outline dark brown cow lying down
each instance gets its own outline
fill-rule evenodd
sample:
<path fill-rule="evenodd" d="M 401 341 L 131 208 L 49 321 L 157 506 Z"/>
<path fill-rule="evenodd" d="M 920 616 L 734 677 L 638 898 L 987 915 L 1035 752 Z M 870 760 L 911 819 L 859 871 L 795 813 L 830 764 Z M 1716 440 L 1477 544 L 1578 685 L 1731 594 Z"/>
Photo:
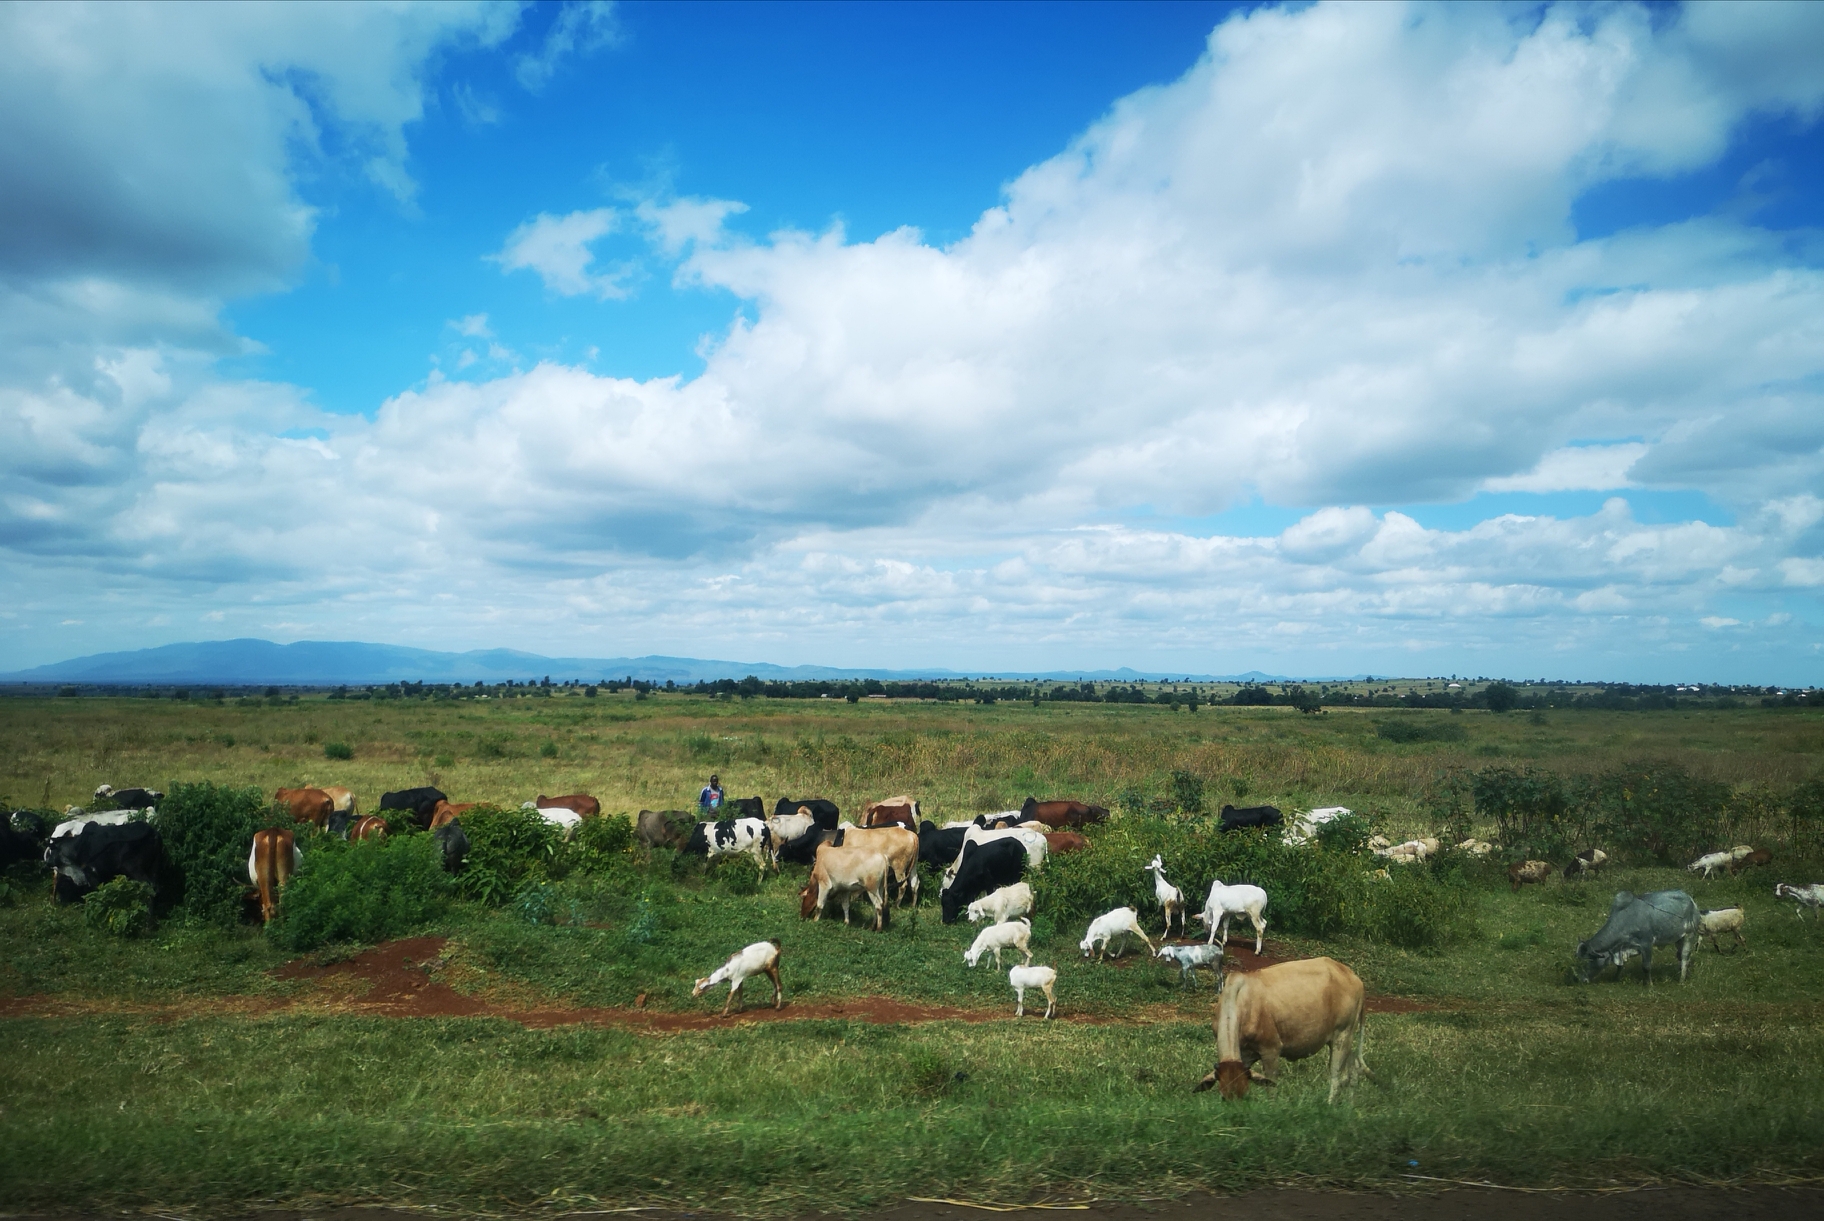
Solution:
<path fill-rule="evenodd" d="M 1275 1084 L 1280 1060 L 1302 1060 L 1326 1046 L 1330 1048 L 1330 1083 L 1328 1101 L 1334 1103 L 1341 1087 L 1369 1071 L 1362 1058 L 1363 983 L 1350 968 L 1326 957 L 1279 964 L 1246 974 L 1231 974 L 1222 994 L 1214 1027 L 1218 1045 L 1217 1067 L 1195 1087 L 1200 1092 L 1219 1084 L 1224 1099 L 1239 1099 L 1247 1094 L 1251 1076 L 1267 1085 Z M 1250 1070 L 1257 1061 L 1261 1065 L 1257 1074 Z"/>

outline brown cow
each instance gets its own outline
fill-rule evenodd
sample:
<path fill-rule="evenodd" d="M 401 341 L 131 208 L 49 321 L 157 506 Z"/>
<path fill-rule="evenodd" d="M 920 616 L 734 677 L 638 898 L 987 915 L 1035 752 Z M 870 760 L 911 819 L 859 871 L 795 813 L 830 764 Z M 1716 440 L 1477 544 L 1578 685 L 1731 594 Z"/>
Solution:
<path fill-rule="evenodd" d="M 1043 833 L 1047 843 L 1049 854 L 1060 854 L 1083 850 L 1089 847 L 1089 841 L 1082 835 L 1073 831 Z"/>
<path fill-rule="evenodd" d="M 451 803 L 446 800 L 439 800 L 433 808 L 429 830 L 433 830 L 457 819 L 469 810 L 476 808 L 483 803 Z"/>
<path fill-rule="evenodd" d="M 899 887 L 899 898 L 902 904 L 916 906 L 920 888 L 919 863 L 920 841 L 916 833 L 898 826 L 872 828 L 842 829 L 841 847 L 855 847 L 881 853 L 886 856 L 893 879 Z"/>
<path fill-rule="evenodd" d="M 1247 1093 L 1251 1077 L 1269 1085 L 1276 1083 L 1279 1061 L 1304 1059 L 1327 1045 L 1330 1049 L 1330 1084 L 1328 1101 L 1334 1103 L 1341 1087 L 1370 1072 L 1362 1059 L 1363 983 L 1350 968 L 1326 957 L 1277 964 L 1254 972 L 1231 975 L 1222 993 L 1214 1026 L 1218 1047 L 1217 1067 L 1195 1087 L 1198 1093 L 1219 1084 L 1224 1099 L 1239 1099 Z"/>
<path fill-rule="evenodd" d="M 679 810 L 662 811 L 642 810 L 637 815 L 635 833 L 640 842 L 649 848 L 664 847 L 681 847 L 692 829 L 695 820 L 690 812 Z"/>
<path fill-rule="evenodd" d="M 540 794 L 536 801 L 537 808 L 561 808 L 568 809 L 584 818 L 598 817 L 601 811 L 600 802 L 590 795 L 578 793 L 569 795 L 550 797 Z"/>
<path fill-rule="evenodd" d="M 330 796 L 332 800 L 334 812 L 358 815 L 357 803 L 353 791 L 345 787 L 335 786 L 319 786 L 323 792 Z"/>
<path fill-rule="evenodd" d="M 1023 820 L 1037 820 L 1051 827 L 1061 829 L 1066 828 L 1079 829 L 1085 825 L 1104 822 L 1110 813 L 1106 808 L 1075 800 L 1059 800 L 1040 802 L 1029 795 L 1020 811 Z"/>
<path fill-rule="evenodd" d="M 348 838 L 351 843 L 369 839 L 380 840 L 386 837 L 386 824 L 384 819 L 374 816 L 363 816 L 350 823 Z"/>
<path fill-rule="evenodd" d="M 293 832 L 283 829 L 266 829 L 254 833 L 248 864 L 250 880 L 258 891 L 263 922 L 270 922 L 277 910 L 278 895 L 301 862 L 301 855 L 295 845 Z"/>
<path fill-rule="evenodd" d="M 888 886 L 893 872 L 889 860 L 873 845 L 862 847 L 840 847 L 826 845 L 819 848 L 806 885 L 800 892 L 802 919 L 820 919 L 825 906 L 833 897 L 841 904 L 845 926 L 849 923 L 851 902 L 857 897 L 866 897 L 875 909 L 874 929 L 885 932 L 889 918 Z"/>
<path fill-rule="evenodd" d="M 919 803 L 909 795 L 900 795 L 869 804 L 865 808 L 859 825 L 863 828 L 875 828 L 898 825 L 917 834 L 919 817 Z"/>
<path fill-rule="evenodd" d="M 334 800 L 330 794 L 319 788 L 309 787 L 296 789 L 278 789 L 275 795 L 275 803 L 286 807 L 295 821 L 314 823 L 320 828 L 325 826 L 330 815 L 334 810 Z"/>

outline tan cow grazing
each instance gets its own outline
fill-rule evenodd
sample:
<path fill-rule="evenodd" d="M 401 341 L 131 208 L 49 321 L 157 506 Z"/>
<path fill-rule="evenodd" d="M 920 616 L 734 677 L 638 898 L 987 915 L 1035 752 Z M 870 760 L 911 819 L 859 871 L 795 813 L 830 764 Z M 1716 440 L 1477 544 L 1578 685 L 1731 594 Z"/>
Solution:
<path fill-rule="evenodd" d="M 333 804 L 332 808 L 334 813 L 358 814 L 357 802 L 354 793 L 346 787 L 334 786 L 320 786 L 322 792 L 330 796 Z"/>
<path fill-rule="evenodd" d="M 296 789 L 278 789 L 275 795 L 275 803 L 287 808 L 295 821 L 310 822 L 321 828 L 325 826 L 330 815 L 334 810 L 334 800 L 328 792 L 318 788 L 309 787 Z"/>
<path fill-rule="evenodd" d="M 858 896 L 866 897 L 875 907 L 875 931 L 885 931 L 888 918 L 887 886 L 891 868 L 886 857 L 872 847 L 840 847 L 825 845 L 818 849 L 808 883 L 800 892 L 802 919 L 820 919 L 826 904 L 832 898 L 838 899 L 842 906 L 845 925 L 849 923 L 851 901 Z"/>
<path fill-rule="evenodd" d="M 460 818 L 466 812 L 477 807 L 483 803 L 451 803 L 446 800 L 438 800 L 433 809 L 429 829 L 434 830 Z"/>
<path fill-rule="evenodd" d="M 920 841 L 916 833 L 897 826 L 843 829 L 840 846 L 865 848 L 887 857 L 893 880 L 898 884 L 900 903 L 916 906 L 920 887 L 919 862 Z"/>
<path fill-rule="evenodd" d="M 301 863 L 301 854 L 295 845 L 293 832 L 283 829 L 266 829 L 254 833 L 248 864 L 249 878 L 258 891 L 263 922 L 269 923 L 277 911 L 279 893 Z"/>
<path fill-rule="evenodd" d="M 569 795 L 550 797 L 540 795 L 536 801 L 537 808 L 566 808 L 585 818 L 599 817 L 601 810 L 599 801 L 591 795 L 578 793 Z"/>
<path fill-rule="evenodd" d="M 1370 1072 L 1362 1059 L 1363 983 L 1350 968 L 1327 957 L 1282 963 L 1249 973 L 1231 975 L 1223 990 L 1214 1027 L 1218 1046 L 1217 1067 L 1195 1087 L 1197 1093 L 1219 1084 L 1224 1099 L 1238 1099 L 1246 1095 L 1251 1079 L 1270 1085 L 1276 1083 L 1279 1061 L 1304 1059 L 1327 1045 L 1330 1049 L 1330 1083 L 1328 1101 L 1334 1103 L 1341 1087 Z"/>
<path fill-rule="evenodd" d="M 350 823 L 348 838 L 351 843 L 371 839 L 375 841 L 385 839 L 387 832 L 385 820 L 376 816 L 363 816 Z"/>
<path fill-rule="evenodd" d="M 869 804 L 865 807 L 859 826 L 863 828 L 874 828 L 898 825 L 916 834 L 920 815 L 918 802 L 908 795 L 900 795 Z"/>
<path fill-rule="evenodd" d="M 1543 884 L 1551 875 L 1554 870 L 1549 862 L 1537 860 L 1527 860 L 1510 865 L 1507 872 L 1512 890 L 1517 893 L 1523 884 Z"/>

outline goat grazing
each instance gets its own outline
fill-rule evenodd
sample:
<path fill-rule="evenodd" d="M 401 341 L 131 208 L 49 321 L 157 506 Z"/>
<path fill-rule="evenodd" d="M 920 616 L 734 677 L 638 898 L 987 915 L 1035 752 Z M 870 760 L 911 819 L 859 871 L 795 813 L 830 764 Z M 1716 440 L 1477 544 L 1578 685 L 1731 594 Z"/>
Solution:
<path fill-rule="evenodd" d="M 782 947 L 777 939 L 751 944 L 730 957 L 724 965 L 709 976 L 695 980 L 692 996 L 696 997 L 715 985 L 726 981 L 729 985 L 729 992 L 722 1015 L 728 1017 L 730 1005 L 741 991 L 747 978 L 762 973 L 770 978 L 774 988 L 774 1009 L 782 1008 L 782 990 L 778 968 Z"/>
<path fill-rule="evenodd" d="M 1020 882 L 998 888 L 989 895 L 971 902 L 966 909 L 967 918 L 972 924 L 986 918 L 995 923 L 1006 922 L 1032 913 L 1034 900 L 1032 889 L 1027 883 Z"/>
<path fill-rule="evenodd" d="M 1741 931 L 1745 923 L 1745 911 L 1740 906 L 1701 912 L 1699 921 L 1700 940 L 1706 936 L 1711 940 L 1713 948 L 1720 953 L 1719 934 L 1734 933 L 1740 946 L 1746 943 Z"/>
<path fill-rule="evenodd" d="M 1724 851 L 1707 854 L 1700 857 L 1687 866 L 1688 871 L 1698 872 L 1705 878 L 1711 877 L 1716 870 L 1732 871 L 1736 859 L 1731 852 Z"/>
<path fill-rule="evenodd" d="M 1216 978 L 1216 986 L 1220 992 L 1223 981 L 1223 948 L 1206 944 L 1194 945 L 1160 945 L 1155 953 L 1155 957 L 1173 961 L 1181 971 L 1181 981 L 1188 986 L 1195 986 L 1194 968 L 1201 966 L 1213 968 Z"/>
<path fill-rule="evenodd" d="M 1031 986 L 1042 990 L 1047 1000 L 1047 1008 L 1044 1015 L 1045 1019 L 1053 1018 L 1055 1011 L 1055 990 L 1056 970 L 1049 966 L 1015 966 L 1009 970 L 1009 982 L 1016 993 L 1016 1019 L 1023 1017 L 1024 991 Z"/>
<path fill-rule="evenodd" d="M 1579 852 L 1573 860 L 1565 867 L 1564 875 L 1567 879 L 1576 876 L 1582 876 L 1595 873 L 1607 862 L 1608 856 L 1602 849 L 1590 848 Z"/>
<path fill-rule="evenodd" d="M 1784 883 L 1776 884 L 1775 892 L 1776 898 L 1785 897 L 1793 899 L 1797 904 L 1810 907 L 1814 913 L 1814 921 L 1818 919 L 1821 908 L 1824 908 L 1824 883 L 1815 883 L 1808 886 L 1798 886 Z M 1795 908 L 1795 915 L 1802 915 L 1802 908 Z"/>
<path fill-rule="evenodd" d="M 1170 937 L 1173 914 L 1177 915 L 1181 936 L 1185 927 L 1185 900 L 1182 891 L 1164 879 L 1162 856 L 1156 855 L 1144 870 L 1152 874 L 1156 899 L 1163 909 L 1165 924 L 1163 936 Z"/>
<path fill-rule="evenodd" d="M 1226 948 L 1228 920 L 1231 916 L 1245 914 L 1249 919 L 1256 933 L 1255 954 L 1261 954 L 1265 927 L 1264 912 L 1269 899 L 1264 889 L 1254 885 L 1242 884 L 1230 886 L 1216 879 L 1212 884 L 1204 909 L 1194 917 L 1206 924 L 1209 934 L 1207 944 L 1215 944 L 1220 933 L 1222 943 Z"/>
<path fill-rule="evenodd" d="M 997 969 L 1001 966 L 1001 951 L 1005 949 L 1018 951 L 1024 955 L 1026 965 L 1030 965 L 1032 958 L 1030 946 L 1031 924 L 1024 920 L 990 924 L 978 934 L 969 950 L 964 952 L 965 963 L 972 968 L 978 966 L 983 956 L 992 952 Z"/>
<path fill-rule="evenodd" d="M 1097 952 L 1099 962 L 1106 958 L 1109 948 L 1119 943 L 1115 956 L 1119 957 L 1126 948 L 1125 938 L 1137 937 L 1146 945 L 1150 955 L 1155 947 L 1139 925 L 1137 912 L 1132 907 L 1119 907 L 1093 920 L 1079 946 L 1085 958 Z"/>

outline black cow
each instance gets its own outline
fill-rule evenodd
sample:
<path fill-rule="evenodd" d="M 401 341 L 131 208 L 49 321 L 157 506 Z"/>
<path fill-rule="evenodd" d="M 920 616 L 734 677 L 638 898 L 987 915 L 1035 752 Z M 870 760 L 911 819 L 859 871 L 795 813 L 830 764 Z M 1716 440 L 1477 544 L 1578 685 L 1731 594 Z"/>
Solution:
<path fill-rule="evenodd" d="M 433 830 L 432 834 L 442 854 L 443 867 L 450 873 L 458 873 L 463 869 L 466 855 L 470 848 L 470 842 L 457 821 L 452 821 Z"/>
<path fill-rule="evenodd" d="M 42 859 L 56 870 L 54 894 L 58 902 L 74 902 L 115 877 L 126 876 L 155 888 L 164 856 L 158 831 L 150 824 L 132 822 L 117 825 L 87 824 L 78 833 L 52 839 Z"/>
<path fill-rule="evenodd" d="M 919 860 L 938 869 L 947 868 L 957 857 L 969 828 L 963 827 L 945 829 L 937 827 L 933 822 L 927 820 L 922 822 L 918 833 L 920 842 Z"/>
<path fill-rule="evenodd" d="M 1221 828 L 1223 832 L 1249 828 L 1276 826 L 1283 822 L 1281 811 L 1277 807 L 1263 806 L 1239 808 L 1226 804 L 1220 810 Z"/>
<path fill-rule="evenodd" d="M 766 817 L 763 798 L 755 797 L 730 799 L 724 803 L 723 810 L 725 816 L 731 818 L 750 817 L 764 820 Z"/>
<path fill-rule="evenodd" d="M 10 868 L 13 864 L 40 858 L 43 848 L 43 837 L 36 837 L 11 825 L 0 825 L 0 871 Z"/>
<path fill-rule="evenodd" d="M 976 826 L 990 830 L 1005 829 L 1015 827 L 1026 820 L 1020 811 L 1008 811 L 994 814 L 980 814 L 973 820 Z"/>
<path fill-rule="evenodd" d="M 782 863 L 809 865 L 814 862 L 817 849 L 827 843 L 833 843 L 840 837 L 841 832 L 820 827 L 814 827 L 801 835 L 785 842 L 779 849 L 778 858 Z"/>
<path fill-rule="evenodd" d="M 942 923 L 953 924 L 971 902 L 996 889 L 1020 881 L 1027 859 L 1025 847 L 1014 837 L 990 842 L 971 842 L 964 847 L 953 881 L 941 893 L 940 900 Z"/>
<path fill-rule="evenodd" d="M 35 840 L 39 845 L 43 844 L 47 837 L 50 829 L 42 817 L 30 810 L 18 810 L 11 813 L 9 822 L 12 829 Z"/>
<path fill-rule="evenodd" d="M 811 798 L 803 799 L 792 799 L 783 797 L 775 804 L 774 817 L 795 814 L 801 806 L 807 810 L 819 828 L 834 830 L 840 819 L 840 810 L 836 804 L 828 800 Z"/>
<path fill-rule="evenodd" d="M 396 810 L 411 812 L 421 829 L 428 829 L 437 802 L 448 800 L 446 795 L 436 788 L 427 786 L 383 794 L 379 806 L 379 811 Z"/>
<path fill-rule="evenodd" d="M 164 797 L 163 793 L 140 787 L 132 787 L 120 789 L 112 789 L 104 785 L 95 794 L 97 806 L 103 800 L 111 800 L 113 809 L 144 809 L 154 807 Z"/>
<path fill-rule="evenodd" d="M 325 827 L 327 832 L 340 838 L 347 839 L 350 826 L 359 816 L 350 811 L 332 811 L 327 820 Z"/>

